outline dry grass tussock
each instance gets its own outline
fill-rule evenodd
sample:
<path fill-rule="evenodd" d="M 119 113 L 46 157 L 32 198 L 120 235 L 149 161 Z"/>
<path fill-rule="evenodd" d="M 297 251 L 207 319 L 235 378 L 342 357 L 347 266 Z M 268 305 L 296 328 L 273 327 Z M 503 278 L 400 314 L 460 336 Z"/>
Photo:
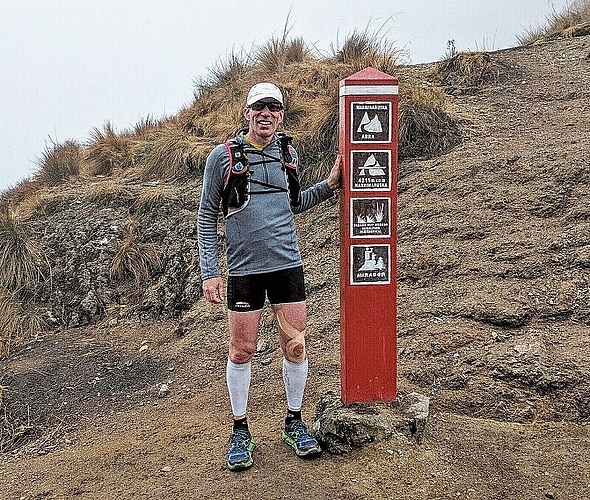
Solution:
<path fill-rule="evenodd" d="M 27 233 L 23 224 L 10 212 L 0 212 L 0 288 L 25 297 L 33 293 L 38 282 L 44 277 L 43 270 L 47 266 L 47 262 L 43 255 L 41 248 Z"/>
<path fill-rule="evenodd" d="M 104 131 L 96 128 L 91 132 L 91 136 L 85 147 L 86 173 L 91 176 L 101 175 L 108 177 L 119 170 L 123 170 L 133 167 L 142 148 L 142 142 L 135 136 L 127 134 L 129 133 L 118 134 L 108 121 L 104 126 Z"/>
<path fill-rule="evenodd" d="M 426 87 L 411 86 L 402 89 L 399 114 L 399 156 L 402 158 L 424 156 L 432 156 L 446 151 L 460 143 L 462 137 L 459 120 L 446 111 L 446 98 L 442 89 Z"/>
<path fill-rule="evenodd" d="M 347 66 L 354 72 L 359 71 L 366 67 L 373 67 L 385 73 L 392 75 L 396 74 L 400 62 L 404 57 L 404 51 L 395 47 L 395 44 L 386 38 L 381 29 L 373 33 L 366 30 L 361 32 L 355 31 L 348 36 L 340 48 L 336 49 L 333 48 L 333 61 L 337 63 L 342 63 Z"/>
<path fill-rule="evenodd" d="M 39 167 L 36 177 L 41 184 L 48 186 L 58 186 L 79 175 L 82 167 L 83 159 L 83 154 L 80 146 L 77 142 L 69 140 L 61 144 L 56 144 L 49 148 L 47 148 L 37 162 Z"/>
<path fill-rule="evenodd" d="M 16 342 L 36 336 L 42 330 L 42 322 L 39 316 L 32 312 L 25 309 L 22 305 L 15 293 L 10 293 L 4 289 L 0 288 L 0 357 L 7 356 L 10 352 L 11 346 Z"/>
<path fill-rule="evenodd" d="M 171 124 L 159 130 L 147 145 L 140 174 L 143 179 L 175 179 L 188 174 L 203 165 L 213 143 L 209 141 L 197 138 L 192 134 L 176 124 Z"/>
<path fill-rule="evenodd" d="M 147 214 L 159 209 L 161 207 L 167 203 L 178 199 L 178 193 L 174 188 L 157 186 L 158 187 L 151 187 L 144 190 L 140 193 L 130 209 L 131 213 Z"/>
<path fill-rule="evenodd" d="M 130 218 L 125 221 L 123 238 L 113 259 L 110 268 L 110 274 L 113 279 L 123 280 L 130 277 L 133 278 L 134 284 L 139 287 L 145 281 L 152 276 L 152 273 L 161 269 L 163 265 L 163 260 L 161 250 L 154 244 L 141 242 L 138 237 L 139 227 L 139 222 L 134 219 Z"/>
<path fill-rule="evenodd" d="M 585 36 L 590 34 L 590 1 L 578 1 L 569 6 L 561 12 L 553 12 L 548 18 L 545 26 L 534 27 L 526 30 L 524 34 L 517 37 L 519 44 L 523 46 L 544 42 L 560 38 L 565 38 L 581 36 Z"/>
<path fill-rule="evenodd" d="M 82 199 L 105 207 L 113 205 L 120 206 L 132 203 L 135 199 L 135 194 L 127 187 L 116 180 L 112 179 L 103 179 L 96 182 L 93 182 L 88 185 Z"/>
<path fill-rule="evenodd" d="M 434 65 L 427 75 L 430 80 L 434 82 L 445 86 L 464 87 L 478 87 L 487 84 L 493 84 L 498 83 L 506 79 L 510 71 L 508 67 L 492 58 L 490 54 L 486 52 L 461 52 L 457 53 L 454 48 L 454 43 L 450 40 L 446 58 L 442 60 Z"/>

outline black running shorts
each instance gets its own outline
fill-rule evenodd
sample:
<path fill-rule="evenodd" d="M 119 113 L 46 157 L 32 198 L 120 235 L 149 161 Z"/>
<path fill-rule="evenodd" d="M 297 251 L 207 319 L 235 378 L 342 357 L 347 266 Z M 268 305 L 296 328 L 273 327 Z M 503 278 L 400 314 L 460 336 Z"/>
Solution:
<path fill-rule="evenodd" d="M 229 276 L 227 287 L 227 301 L 229 310 L 241 312 L 262 310 L 266 298 L 268 297 L 270 304 L 276 304 L 291 303 L 304 301 L 306 297 L 303 270 L 303 266 L 274 272 L 244 276 Z"/>

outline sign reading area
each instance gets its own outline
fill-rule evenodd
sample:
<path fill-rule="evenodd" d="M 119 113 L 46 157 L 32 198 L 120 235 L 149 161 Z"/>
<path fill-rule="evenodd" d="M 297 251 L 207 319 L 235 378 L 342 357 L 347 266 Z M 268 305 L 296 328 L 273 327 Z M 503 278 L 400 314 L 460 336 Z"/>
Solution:
<path fill-rule="evenodd" d="M 351 102 L 352 113 L 351 132 L 351 143 L 390 143 L 392 139 L 392 108 L 390 102 Z"/>

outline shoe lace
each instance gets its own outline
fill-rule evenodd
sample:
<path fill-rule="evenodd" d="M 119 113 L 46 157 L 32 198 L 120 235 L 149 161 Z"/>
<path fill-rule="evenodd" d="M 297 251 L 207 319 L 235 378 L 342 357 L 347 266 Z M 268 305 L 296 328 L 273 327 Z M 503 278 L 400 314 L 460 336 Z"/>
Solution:
<path fill-rule="evenodd" d="M 293 433 L 298 437 L 302 437 L 308 435 L 308 432 L 306 424 L 301 420 L 296 419 L 298 420 L 293 420 L 289 425 L 289 431 Z"/>
<path fill-rule="evenodd" d="M 230 439 L 230 452 L 234 452 L 244 450 L 246 449 L 246 443 L 250 438 L 251 436 L 248 430 L 238 429 L 233 432 Z"/>

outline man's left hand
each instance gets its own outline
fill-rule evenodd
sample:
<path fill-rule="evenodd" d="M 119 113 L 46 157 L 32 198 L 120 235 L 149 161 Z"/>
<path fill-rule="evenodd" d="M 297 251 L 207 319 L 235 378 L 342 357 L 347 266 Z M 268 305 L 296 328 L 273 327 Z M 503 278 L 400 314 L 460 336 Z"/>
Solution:
<path fill-rule="evenodd" d="M 341 187 L 341 162 L 342 160 L 341 155 L 337 155 L 334 165 L 331 170 L 327 178 L 328 187 L 333 191 Z"/>

